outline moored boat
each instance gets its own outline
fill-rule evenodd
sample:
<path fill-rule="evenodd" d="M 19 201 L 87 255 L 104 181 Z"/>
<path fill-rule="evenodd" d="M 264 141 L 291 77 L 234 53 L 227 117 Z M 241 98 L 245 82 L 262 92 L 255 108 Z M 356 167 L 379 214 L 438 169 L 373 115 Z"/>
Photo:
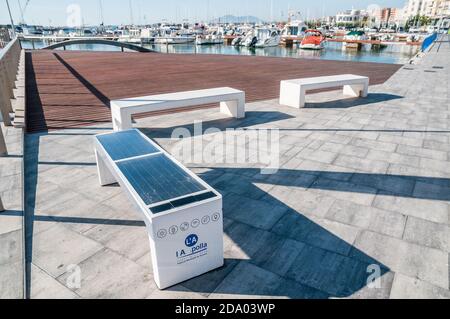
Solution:
<path fill-rule="evenodd" d="M 300 49 L 309 50 L 321 50 L 324 48 L 324 44 L 326 40 L 326 39 L 322 32 L 318 30 L 314 30 L 310 29 L 312 30 L 306 30 L 305 35 L 305 36 L 301 42 L 300 46 Z"/>

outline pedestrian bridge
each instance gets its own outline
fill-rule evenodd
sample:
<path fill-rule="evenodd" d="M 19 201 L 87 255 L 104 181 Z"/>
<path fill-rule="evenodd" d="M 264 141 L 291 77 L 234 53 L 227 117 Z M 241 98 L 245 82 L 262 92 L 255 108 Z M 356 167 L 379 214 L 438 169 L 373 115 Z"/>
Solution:
<path fill-rule="evenodd" d="M 65 50 L 67 46 L 85 44 L 95 44 L 108 45 L 112 46 L 119 47 L 124 51 L 124 49 L 127 49 L 139 52 L 156 52 L 138 45 L 110 40 L 100 39 L 76 39 L 74 40 L 69 40 L 60 42 L 41 48 L 45 50 L 50 50 L 59 48 L 63 48 Z"/>

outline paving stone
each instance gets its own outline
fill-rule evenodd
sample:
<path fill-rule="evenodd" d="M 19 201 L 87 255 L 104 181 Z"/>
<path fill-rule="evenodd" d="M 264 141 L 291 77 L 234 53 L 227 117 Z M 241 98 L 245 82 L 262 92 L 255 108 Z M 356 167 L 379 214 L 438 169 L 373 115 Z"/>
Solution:
<path fill-rule="evenodd" d="M 354 138 L 350 143 L 355 146 L 364 147 L 368 148 L 372 150 L 376 150 L 388 152 L 393 152 L 397 149 L 397 144 L 393 143 L 384 142 L 378 141 L 373 141 L 369 139 Z"/>
<path fill-rule="evenodd" d="M 263 197 L 261 200 L 270 202 L 274 204 L 284 203 L 288 207 L 299 213 L 307 215 L 311 215 L 319 217 L 324 217 L 327 212 L 335 200 L 335 198 L 316 192 L 308 190 L 308 191 L 290 186 L 276 186 L 271 189 L 270 193 Z"/>
<path fill-rule="evenodd" d="M 412 277 L 416 277 L 427 282 L 443 288 L 448 288 L 449 281 L 448 266 L 448 254 L 441 251 L 417 245 L 398 239 L 367 231 L 363 231 L 357 238 L 350 256 L 359 260 L 369 263 L 367 256 L 377 260 L 396 273 L 400 273 Z"/>
<path fill-rule="evenodd" d="M 411 216 L 438 223 L 449 223 L 449 206 L 446 202 L 426 199 L 422 199 L 402 197 L 397 197 L 388 194 L 384 195 L 377 195 L 373 203 L 373 206 L 379 208 L 390 211 L 397 212 L 404 215 Z"/>
<path fill-rule="evenodd" d="M 413 196 L 417 198 L 436 199 L 434 200 L 445 201 L 450 201 L 450 187 L 446 187 L 418 181 L 415 185 Z"/>
<path fill-rule="evenodd" d="M 423 140 L 419 138 L 410 138 L 402 136 L 397 136 L 389 134 L 381 134 L 378 139 L 379 141 L 393 143 L 393 144 L 410 145 L 408 146 L 422 147 L 423 143 Z"/>
<path fill-rule="evenodd" d="M 196 278 L 187 281 L 181 284 L 182 286 L 187 288 L 191 291 L 197 293 L 203 297 L 208 297 L 230 273 L 238 264 L 242 260 L 225 258 L 225 263 L 223 267 Z"/>
<path fill-rule="evenodd" d="M 0 235 L 0 265 L 14 264 L 22 260 L 22 239 L 23 237 L 21 228 L 18 230 L 14 231 Z"/>
<path fill-rule="evenodd" d="M 224 198 L 224 216 L 228 218 L 242 222 L 255 227 L 267 230 L 272 228 L 275 223 L 283 216 L 288 209 L 288 207 L 281 205 L 274 205 L 265 201 L 259 201 L 237 195 L 231 194 Z M 267 214 L 268 210 L 272 213 Z"/>
<path fill-rule="evenodd" d="M 63 284 L 62 284 L 45 272 L 32 263 L 31 266 L 31 270 L 30 277 L 31 275 L 30 296 L 31 299 L 78 299 L 79 297 L 72 291 Z"/>
<path fill-rule="evenodd" d="M 396 151 L 397 153 L 406 155 L 411 156 L 423 157 L 432 159 L 441 160 L 447 160 L 446 155 L 446 153 L 440 150 L 432 150 L 424 148 L 404 145 L 399 145 Z"/>
<path fill-rule="evenodd" d="M 147 231 L 144 224 L 139 226 L 129 225 L 131 226 L 109 225 L 98 225 L 84 233 L 84 235 L 100 243 L 104 246 L 126 257 L 131 260 L 136 261 L 150 250 L 150 245 Z M 137 246 L 136 243 L 143 243 Z M 148 243 L 147 247 L 144 243 Z"/>
<path fill-rule="evenodd" d="M 344 155 L 339 155 L 333 163 L 334 165 L 341 166 L 369 173 L 376 173 L 383 174 L 386 172 L 389 165 L 387 162 L 381 161 L 377 161 L 365 159 L 361 159 L 356 157 Z"/>
<path fill-rule="evenodd" d="M 375 160 L 386 161 L 392 164 L 406 165 L 415 167 L 419 167 L 420 165 L 420 158 L 416 156 L 400 155 L 402 154 L 374 150 L 370 150 L 370 151 L 367 156 L 368 159 Z"/>
<path fill-rule="evenodd" d="M 367 285 L 369 275 L 368 270 L 368 264 L 350 258 L 313 247 L 305 247 L 300 253 L 293 265 L 286 275 L 287 277 L 307 286 L 312 287 L 329 294 L 333 297 L 348 297 L 356 293 Z M 372 264 L 377 263 L 372 259 Z M 383 273 L 387 272 L 384 269 Z"/>
<path fill-rule="evenodd" d="M 277 241 L 275 246 L 271 250 L 266 247 L 261 248 L 255 255 L 251 262 L 262 268 L 272 272 L 281 276 L 285 276 L 286 273 L 292 265 L 298 255 L 305 246 L 304 244 L 290 239 L 283 240 Z"/>
<path fill-rule="evenodd" d="M 23 272 L 22 261 L 17 261 L 19 262 L 15 262 L 0 264 L 0 299 L 24 299 L 23 290 Z M 0 242 L 5 239 L 0 238 Z"/>
<path fill-rule="evenodd" d="M 450 299 L 450 290 L 435 286 L 423 281 L 416 278 L 412 278 L 401 274 L 396 274 L 393 284 L 391 292 L 390 298 L 395 299 Z"/>
<path fill-rule="evenodd" d="M 335 159 L 337 155 L 336 153 L 318 150 L 315 150 L 306 148 L 299 153 L 298 152 L 297 157 L 304 159 L 311 160 L 324 163 L 331 164 Z"/>
<path fill-rule="evenodd" d="M 363 300 L 372 299 L 389 299 L 395 274 L 392 272 L 383 272 L 382 277 L 374 282 L 374 286 L 368 285 L 359 290 L 346 299 L 359 299 Z"/>
<path fill-rule="evenodd" d="M 412 196 L 415 185 L 415 180 L 408 178 L 403 177 L 393 176 L 378 174 L 354 174 L 351 180 L 351 182 L 358 185 L 362 185 L 376 189 L 394 194 L 397 196 Z"/>
<path fill-rule="evenodd" d="M 377 189 L 371 187 L 359 185 L 353 183 L 342 181 L 337 181 L 324 178 L 320 177 L 309 187 L 312 189 L 319 192 L 338 199 L 342 200 L 346 200 L 360 204 L 370 206 L 374 199 L 377 193 Z"/>
<path fill-rule="evenodd" d="M 75 293 L 83 298 L 94 299 L 115 299 L 127 297 L 133 299 L 140 299 L 148 297 L 157 288 L 152 276 L 147 271 L 137 264 L 118 254 L 107 249 L 103 249 L 78 264 L 80 268 L 81 280 L 80 288 L 76 288 L 72 289 Z M 59 283 L 65 283 L 71 274 L 67 272 L 58 278 Z"/>
<path fill-rule="evenodd" d="M 87 258 L 91 256 L 103 248 L 100 244 L 79 234 L 68 229 L 61 225 L 57 224 L 47 230 L 40 233 L 33 237 L 32 243 L 32 262 L 40 268 L 52 276 L 57 277 L 66 272 L 67 267 L 74 264 L 78 264 Z"/>
<path fill-rule="evenodd" d="M 450 226 L 447 224 L 440 224 L 431 222 L 417 218 L 413 217 L 409 217 L 407 222 L 403 239 L 417 244 L 441 250 L 445 252 L 450 252 Z"/>
<path fill-rule="evenodd" d="M 1 213 L 0 214 L 0 235 L 12 232 L 17 230 L 21 230 L 22 229 L 22 225 L 23 213 L 20 211 L 9 211 Z"/>
<path fill-rule="evenodd" d="M 224 237 L 224 251 L 225 257 L 230 259 L 245 260 L 255 259 L 258 252 L 264 247 L 269 249 L 277 247 L 284 242 L 285 238 L 274 233 L 255 228 L 239 222 L 236 222 L 229 226 Z"/>
<path fill-rule="evenodd" d="M 345 201 L 341 201 L 337 200 L 326 215 L 326 218 L 329 219 L 365 229 L 369 229 L 380 233 L 395 237 L 401 238 L 404 231 L 406 220 L 406 216 L 400 214 L 379 209 L 373 207 L 369 207 Z"/>
<path fill-rule="evenodd" d="M 264 297 L 268 298 L 274 295 L 280 282 L 280 277 L 268 271 L 246 262 L 240 262 L 233 270 L 215 290 L 210 297 L 215 298 L 254 298 L 259 299 Z"/>
<path fill-rule="evenodd" d="M 425 140 L 424 143 L 424 148 L 441 151 L 445 151 L 449 152 L 450 151 L 450 147 L 448 143 L 442 143 L 437 141 L 431 140 Z"/>
<path fill-rule="evenodd" d="M 369 149 L 361 147 L 358 147 L 350 145 L 346 145 L 344 146 L 340 144 L 338 144 L 327 142 L 319 149 L 323 151 L 338 153 L 343 154 L 350 156 L 354 156 L 357 157 L 364 158 L 366 157 L 369 151 Z"/>
<path fill-rule="evenodd" d="M 422 158 L 420 163 L 421 167 L 421 168 L 433 170 L 440 171 L 447 174 L 450 174 L 450 166 L 448 161 L 442 161 L 430 159 Z"/>
<path fill-rule="evenodd" d="M 297 241 L 345 255 L 349 253 L 352 247 L 352 245 L 358 233 L 358 229 L 354 227 L 340 223 L 324 219 L 309 217 L 309 218 L 297 213 L 288 213 L 273 227 L 273 232 L 281 236 L 290 238 Z"/>

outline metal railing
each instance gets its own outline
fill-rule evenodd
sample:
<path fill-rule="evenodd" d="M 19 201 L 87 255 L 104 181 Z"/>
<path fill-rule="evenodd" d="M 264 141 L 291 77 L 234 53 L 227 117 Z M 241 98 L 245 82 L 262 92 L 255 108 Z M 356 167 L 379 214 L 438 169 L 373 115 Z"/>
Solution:
<path fill-rule="evenodd" d="M 421 51 L 424 52 L 436 41 L 438 35 L 437 32 L 436 32 L 424 39 L 424 42 L 423 40 Z"/>
<path fill-rule="evenodd" d="M 11 99 L 15 99 L 14 90 L 16 87 L 16 80 L 18 79 L 19 65 L 22 50 L 20 42 L 17 38 L 8 43 L 4 48 L 0 50 L 0 112 L 4 126 L 11 126 L 12 124 L 10 114 L 14 112 L 13 109 Z M 0 128 L 0 156 L 7 155 L 6 142 L 2 131 Z"/>

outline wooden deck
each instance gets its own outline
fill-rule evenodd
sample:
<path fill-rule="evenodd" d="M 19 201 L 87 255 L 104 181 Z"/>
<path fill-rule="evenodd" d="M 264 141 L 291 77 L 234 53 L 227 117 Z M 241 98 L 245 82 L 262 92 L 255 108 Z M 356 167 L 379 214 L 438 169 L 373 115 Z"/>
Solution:
<path fill-rule="evenodd" d="M 92 125 L 111 122 L 109 100 L 114 99 L 179 91 L 227 86 L 246 91 L 247 102 L 277 98 L 279 94 L 279 82 L 286 79 L 347 73 L 369 76 L 372 84 L 380 84 L 384 82 L 399 69 L 401 65 L 283 58 L 211 55 L 171 55 L 155 53 L 85 52 L 65 51 L 33 51 L 27 53 L 27 132 L 34 132 Z"/>

